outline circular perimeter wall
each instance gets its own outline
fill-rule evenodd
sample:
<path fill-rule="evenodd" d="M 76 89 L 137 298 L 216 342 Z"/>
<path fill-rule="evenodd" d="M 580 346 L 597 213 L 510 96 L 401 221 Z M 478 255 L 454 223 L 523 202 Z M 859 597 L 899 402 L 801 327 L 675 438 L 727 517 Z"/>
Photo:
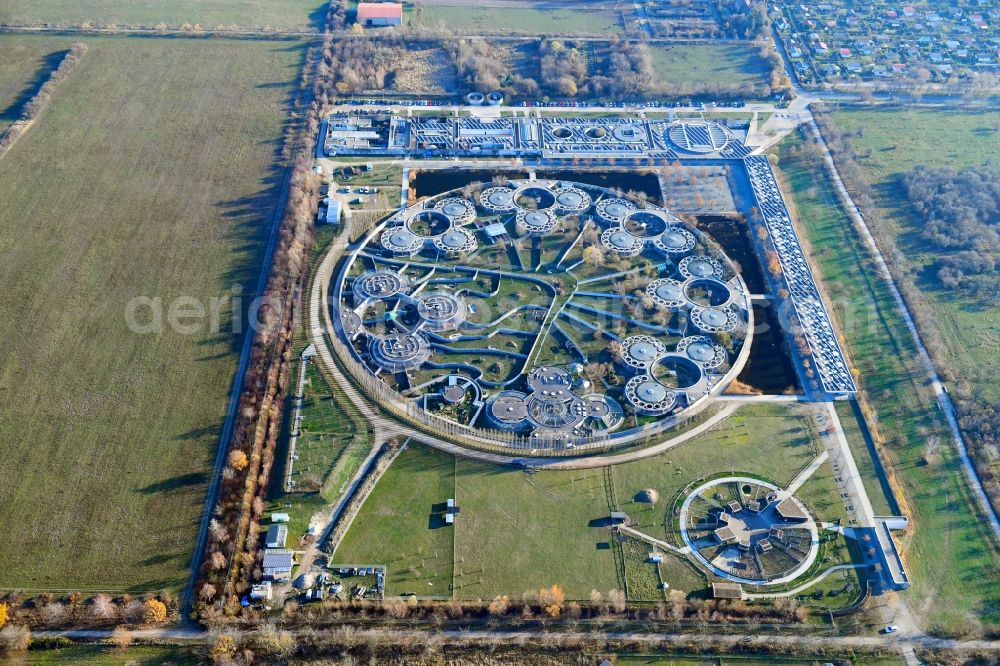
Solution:
<path fill-rule="evenodd" d="M 395 213 L 372 229 L 342 260 L 331 290 L 336 346 L 369 396 L 433 431 L 518 450 L 523 455 L 576 447 L 610 448 L 665 432 L 706 407 L 737 375 L 747 360 L 753 328 L 749 293 L 735 265 L 712 239 L 665 209 L 591 185 L 569 181 L 531 180 L 476 185 L 438 195 Z"/>

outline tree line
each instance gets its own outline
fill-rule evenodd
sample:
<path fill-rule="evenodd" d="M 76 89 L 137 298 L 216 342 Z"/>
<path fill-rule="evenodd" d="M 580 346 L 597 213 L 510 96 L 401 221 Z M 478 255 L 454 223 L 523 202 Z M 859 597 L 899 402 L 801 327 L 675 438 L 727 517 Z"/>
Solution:
<path fill-rule="evenodd" d="M 958 290 L 984 308 L 995 309 L 1000 303 L 1000 216 L 1000 172 L 990 166 L 931 169 L 920 166 L 901 177 L 904 190 L 922 225 L 920 235 L 939 252 L 934 275 L 945 290 Z M 1000 484 L 995 467 L 1000 447 L 1000 405 L 985 398 L 964 378 L 949 372 L 950 378 L 956 382 L 954 394 L 960 425 L 967 438 L 981 480 L 995 506 L 1000 502 Z"/>
<path fill-rule="evenodd" d="M 287 165 L 290 170 L 285 206 L 262 300 L 259 326 L 255 329 L 250 358 L 241 392 L 232 438 L 225 444 L 227 456 L 212 517 L 195 587 L 196 601 L 191 608 L 193 617 L 207 624 L 240 613 L 240 598 L 261 575 L 260 523 L 285 407 L 293 348 L 293 335 L 312 246 L 315 216 L 318 206 L 320 178 L 311 172 L 313 148 L 319 130 L 320 106 L 315 97 L 316 90 L 326 86 L 326 81 L 315 80 L 313 89 L 308 85 L 317 53 L 309 49 L 291 114 L 299 131 L 286 134 L 284 154 L 291 156 Z"/>
<path fill-rule="evenodd" d="M 47 108 L 56 89 L 68 76 L 72 70 L 87 51 L 87 46 L 81 42 L 72 46 L 63 58 L 34 96 L 24 106 L 20 116 L 0 137 L 0 158 L 2 158 L 31 125 L 34 120 Z"/>

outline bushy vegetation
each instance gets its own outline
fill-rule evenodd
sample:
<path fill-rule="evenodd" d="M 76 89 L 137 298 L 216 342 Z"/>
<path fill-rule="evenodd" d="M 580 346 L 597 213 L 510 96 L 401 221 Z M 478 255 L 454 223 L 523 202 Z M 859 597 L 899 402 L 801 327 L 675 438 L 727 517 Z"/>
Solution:
<path fill-rule="evenodd" d="M 502 58 L 493 44 L 482 39 L 461 39 L 446 42 L 444 46 L 456 70 L 457 75 L 471 90 L 486 91 L 502 90 L 522 96 L 534 96 L 539 93 L 538 81 L 514 71 L 510 63 Z"/>
<path fill-rule="evenodd" d="M 959 169 L 950 168 L 934 169 L 919 167 L 904 176 L 902 180 L 911 204 L 921 217 L 922 227 L 921 236 L 938 248 L 940 253 L 935 265 L 937 278 L 944 289 L 962 291 L 984 307 L 994 308 L 1000 305 L 1000 276 L 996 273 L 1000 259 L 1000 219 L 996 216 L 1000 207 L 1000 173 L 992 168 L 972 166 Z M 995 505 L 1000 499 L 1000 484 L 994 464 L 1000 450 L 1000 414 L 997 406 L 977 395 L 973 386 L 960 376 L 953 376 L 956 381 L 955 401 L 958 408 L 960 424 L 969 441 L 971 451 L 977 462 L 977 473 Z"/>
<path fill-rule="evenodd" d="M 880 278 L 861 237 L 836 198 L 834 187 L 811 140 L 792 135 L 780 145 L 781 180 L 789 186 L 802 238 L 809 244 L 817 276 L 827 291 L 859 385 L 858 400 L 904 512 L 920 527 L 900 544 L 913 582 L 909 593 L 927 630 L 955 635 L 996 632 L 999 623 L 1000 586 L 994 584 L 998 561 L 994 549 L 982 546 L 991 542 L 991 532 L 972 506 L 964 474 L 944 420 L 918 361 L 912 338 L 886 284 Z"/>
<path fill-rule="evenodd" d="M 770 39 L 770 23 L 765 2 L 755 2 L 749 5 L 743 0 L 717 0 L 715 4 L 719 15 L 720 36 L 738 39 Z"/>
<path fill-rule="evenodd" d="M 921 216 L 923 238 L 942 250 L 937 263 L 937 276 L 943 287 L 950 289 L 963 288 L 987 304 L 994 306 L 1000 304 L 1000 291 L 996 273 L 997 262 L 1000 258 L 1000 219 L 996 216 L 1000 207 L 1000 171 L 987 167 L 975 167 L 932 169 L 918 167 L 902 179 L 911 203 Z"/>
<path fill-rule="evenodd" d="M 897 144 L 881 145 L 887 138 L 870 136 L 861 127 L 845 130 L 824 112 L 816 115 L 846 186 L 864 214 L 897 284 L 917 322 L 924 343 L 941 377 L 955 386 L 951 395 L 979 477 L 995 506 L 1000 499 L 1000 483 L 996 467 L 1000 437 L 1000 422 L 995 395 L 995 355 L 990 340 L 970 342 L 967 338 L 978 325 L 994 330 L 988 318 L 999 302 L 997 266 L 999 247 L 996 217 L 998 190 L 995 167 L 977 166 L 974 162 L 989 154 L 990 142 L 972 142 L 973 137 L 996 134 L 995 115 L 930 113 L 878 112 L 877 119 L 895 124 L 898 113 L 910 122 L 893 127 L 895 136 L 911 146 L 903 156 L 896 155 Z M 886 158 L 895 166 L 892 173 L 880 173 L 889 167 L 874 168 Z M 970 141 L 968 148 L 948 145 L 948 141 Z M 873 147 L 894 154 L 889 158 L 880 157 Z M 912 169 L 903 172 L 899 160 Z"/>
<path fill-rule="evenodd" d="M 467 89 L 485 92 L 500 90 L 510 97 L 532 99 L 540 96 L 561 99 L 573 98 L 634 99 L 664 95 L 677 96 L 697 94 L 744 97 L 769 94 L 787 86 L 780 58 L 767 43 L 742 47 L 691 46 L 695 59 L 675 63 L 672 57 L 689 51 L 688 45 L 669 52 L 643 43 L 611 39 L 607 43 L 555 38 L 513 46 L 482 38 L 451 39 L 422 32 L 399 31 L 377 35 L 342 36 L 327 42 L 319 73 L 332 79 L 328 95 L 344 95 L 391 89 L 414 51 L 443 49 L 456 77 Z M 725 83 L 713 83 L 694 74 L 705 67 L 720 62 L 719 71 L 731 66 L 740 71 L 728 74 Z M 436 87 L 427 80 L 423 87 L 427 93 Z"/>
<path fill-rule="evenodd" d="M 7 128 L 0 136 L 0 159 L 5 154 L 30 125 L 44 110 L 48 105 L 57 86 L 64 81 L 79 60 L 83 57 L 87 50 L 87 45 L 79 43 L 71 47 L 60 63 L 34 96 L 26 103 L 22 111 L 20 118 Z"/>
<path fill-rule="evenodd" d="M 331 40 L 324 50 L 324 59 L 320 66 L 319 76 L 330 77 L 334 83 L 334 89 L 338 94 L 356 93 L 368 90 L 378 90 L 386 87 L 387 78 L 401 61 L 406 43 L 404 37 L 398 33 L 388 33 L 385 37 L 374 39 L 363 37 L 347 37 Z"/>

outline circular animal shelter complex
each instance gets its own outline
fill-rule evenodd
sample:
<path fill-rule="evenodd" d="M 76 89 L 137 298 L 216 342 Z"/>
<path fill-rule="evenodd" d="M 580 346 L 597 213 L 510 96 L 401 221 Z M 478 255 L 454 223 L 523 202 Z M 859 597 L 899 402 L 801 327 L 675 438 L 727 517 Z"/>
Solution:
<path fill-rule="evenodd" d="M 368 376 L 360 383 L 427 424 L 510 447 L 537 450 L 622 444 L 673 426 L 704 408 L 738 374 L 748 356 L 752 319 L 749 293 L 736 267 L 712 239 L 663 208 L 595 186 L 566 181 L 532 180 L 475 184 L 434 197 L 397 212 L 377 225 L 344 259 L 332 288 L 335 330 L 356 372 Z"/>

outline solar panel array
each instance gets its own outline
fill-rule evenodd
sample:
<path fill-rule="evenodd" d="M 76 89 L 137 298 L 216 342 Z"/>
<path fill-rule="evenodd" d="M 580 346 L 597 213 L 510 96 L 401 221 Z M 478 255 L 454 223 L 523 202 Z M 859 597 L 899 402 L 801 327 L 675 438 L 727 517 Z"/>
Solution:
<path fill-rule="evenodd" d="M 741 159 L 754 150 L 743 145 L 742 135 L 717 122 L 701 120 L 670 121 L 659 119 L 602 117 L 485 118 L 473 117 L 393 117 L 388 122 L 387 135 L 363 148 L 353 148 L 332 144 L 330 132 L 324 139 L 331 154 L 375 154 L 386 152 L 398 155 L 413 152 L 437 151 L 453 155 L 480 155 L 491 151 L 499 155 L 554 157 L 650 158 L 656 160 L 673 160 L 688 157 L 703 157 L 727 159 Z M 356 122 L 363 123 L 367 118 L 363 114 L 352 116 Z M 339 117 L 331 116 L 331 122 Z"/>
<path fill-rule="evenodd" d="M 508 150 L 518 147 L 517 135 L 513 121 L 509 118 L 487 119 L 482 119 L 475 117 L 463 117 L 456 122 L 457 146 L 461 148 L 481 147 Z"/>
<path fill-rule="evenodd" d="M 768 159 L 764 156 L 747 156 L 745 162 L 756 200 L 781 264 L 783 278 L 786 283 L 792 303 L 810 350 L 824 389 L 828 393 L 851 393 L 857 390 L 825 306 L 812 275 Z"/>

